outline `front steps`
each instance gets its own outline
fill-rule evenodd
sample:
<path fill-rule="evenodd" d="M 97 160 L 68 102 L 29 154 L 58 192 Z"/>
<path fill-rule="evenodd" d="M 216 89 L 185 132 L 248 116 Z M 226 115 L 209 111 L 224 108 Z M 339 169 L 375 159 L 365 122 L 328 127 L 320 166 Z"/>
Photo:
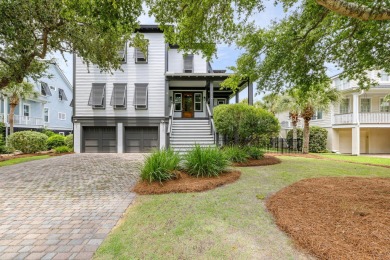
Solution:
<path fill-rule="evenodd" d="M 175 151 L 183 153 L 193 148 L 197 144 L 203 147 L 208 147 L 210 146 L 215 147 L 214 137 L 211 133 L 211 127 L 208 122 L 208 120 L 183 120 L 179 119 L 173 121 L 171 134 L 170 141 L 170 147 Z"/>

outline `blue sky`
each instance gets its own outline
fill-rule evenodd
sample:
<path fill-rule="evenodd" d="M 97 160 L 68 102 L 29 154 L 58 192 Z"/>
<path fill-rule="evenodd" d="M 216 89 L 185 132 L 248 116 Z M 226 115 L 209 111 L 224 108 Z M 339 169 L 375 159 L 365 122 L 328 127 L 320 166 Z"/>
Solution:
<path fill-rule="evenodd" d="M 212 67 L 215 69 L 226 69 L 227 67 L 235 65 L 236 60 L 242 52 L 242 50 L 239 50 L 234 44 L 232 45 L 220 44 L 218 47 L 218 51 L 216 56 L 212 62 Z M 272 20 L 278 20 L 282 18 L 286 15 L 280 5 L 274 7 L 273 1 L 265 1 L 265 9 L 263 12 L 254 14 L 249 18 L 249 21 L 253 21 L 258 26 L 264 28 L 270 25 Z M 72 56 L 69 54 L 65 54 L 66 63 L 60 54 L 56 53 L 56 54 L 51 56 L 56 58 L 57 62 L 68 78 L 71 83 L 73 76 L 72 73 Z M 142 15 L 139 20 L 141 24 L 156 24 L 155 19 L 146 15 Z M 330 66 L 329 71 L 329 75 L 333 75 L 339 72 L 332 66 Z M 247 91 L 243 90 L 240 94 L 240 99 L 247 97 Z M 260 100 L 263 95 L 255 95 L 255 100 Z M 254 93 L 257 92 L 255 87 Z"/>

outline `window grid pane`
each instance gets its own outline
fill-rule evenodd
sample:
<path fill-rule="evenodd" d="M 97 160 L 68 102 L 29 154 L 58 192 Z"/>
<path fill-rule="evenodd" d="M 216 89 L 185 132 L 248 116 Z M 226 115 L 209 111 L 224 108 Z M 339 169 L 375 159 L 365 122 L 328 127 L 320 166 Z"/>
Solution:
<path fill-rule="evenodd" d="M 202 93 L 195 93 L 194 96 L 195 96 L 194 100 L 195 106 L 195 111 L 201 111 L 203 110 L 202 103 Z"/>
<path fill-rule="evenodd" d="M 340 104 L 340 114 L 344 114 L 349 113 L 349 99 L 343 99 Z"/>
<path fill-rule="evenodd" d="M 175 93 L 174 95 L 175 111 L 182 111 L 182 94 L 180 93 Z"/>
<path fill-rule="evenodd" d="M 370 112 L 370 105 L 371 101 L 370 103 L 371 100 L 366 98 L 362 98 L 361 101 L 361 111 L 362 113 L 366 113 Z"/>
<path fill-rule="evenodd" d="M 380 112 L 390 112 L 390 102 L 386 101 L 385 102 L 383 98 L 381 98 L 380 101 Z"/>

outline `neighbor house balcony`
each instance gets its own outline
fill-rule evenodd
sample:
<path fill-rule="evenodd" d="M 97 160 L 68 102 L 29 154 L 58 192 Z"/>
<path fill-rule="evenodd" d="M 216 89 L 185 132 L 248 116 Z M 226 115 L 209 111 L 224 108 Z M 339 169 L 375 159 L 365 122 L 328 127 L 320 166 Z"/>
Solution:
<path fill-rule="evenodd" d="M 38 118 L 30 117 L 26 116 L 14 115 L 14 126 L 17 127 L 42 127 L 44 126 L 44 122 L 43 118 Z M 9 114 L 7 117 L 7 122 L 5 122 L 5 118 L 4 114 L 0 114 L 0 122 L 8 123 L 9 123 Z"/>
<path fill-rule="evenodd" d="M 361 124 L 390 124 L 390 112 L 370 112 L 368 113 L 359 113 L 358 115 L 360 125 Z M 353 113 L 348 113 L 344 114 L 338 114 L 334 115 L 334 125 L 352 124 L 356 123 L 353 119 Z"/>

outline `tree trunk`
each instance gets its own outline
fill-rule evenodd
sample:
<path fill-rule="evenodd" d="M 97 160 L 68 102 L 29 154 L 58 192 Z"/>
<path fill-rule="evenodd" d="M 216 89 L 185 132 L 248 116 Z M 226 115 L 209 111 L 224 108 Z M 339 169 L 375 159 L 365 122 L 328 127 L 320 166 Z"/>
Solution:
<path fill-rule="evenodd" d="M 311 121 L 306 118 L 304 118 L 304 122 L 303 137 L 303 152 L 304 154 L 308 154 L 309 153 L 310 129 L 310 125 L 309 122 Z"/>
<path fill-rule="evenodd" d="M 16 104 L 10 104 L 10 108 L 9 117 L 8 121 L 9 119 L 10 129 L 10 134 L 13 134 L 14 132 L 14 115 Z"/>

